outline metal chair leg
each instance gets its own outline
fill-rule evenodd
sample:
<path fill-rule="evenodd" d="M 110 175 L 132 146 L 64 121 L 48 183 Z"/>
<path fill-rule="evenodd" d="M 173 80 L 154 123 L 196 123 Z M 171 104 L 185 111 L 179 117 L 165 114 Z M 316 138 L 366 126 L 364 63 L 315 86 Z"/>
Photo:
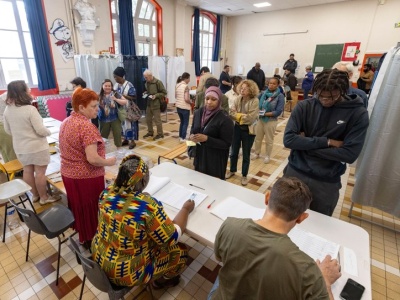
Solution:
<path fill-rule="evenodd" d="M 3 237 L 2 241 L 4 244 L 5 240 L 6 229 L 7 221 L 7 213 L 8 203 L 6 203 L 5 208 L 4 222 L 3 227 Z"/>
<path fill-rule="evenodd" d="M 62 243 L 60 238 L 58 235 L 57 239 L 58 237 L 58 251 L 57 268 L 56 281 L 56 285 L 58 285 L 59 277 L 59 267 L 60 263 L 61 249 L 61 245 Z"/>
<path fill-rule="evenodd" d="M 85 284 L 86 276 L 87 275 L 84 275 L 82 283 L 80 295 L 79 300 L 82 300 L 83 293 Z"/>
<path fill-rule="evenodd" d="M 29 228 L 28 237 L 27 243 L 26 258 L 26 262 L 28 261 L 29 253 L 30 241 L 31 231 Z"/>

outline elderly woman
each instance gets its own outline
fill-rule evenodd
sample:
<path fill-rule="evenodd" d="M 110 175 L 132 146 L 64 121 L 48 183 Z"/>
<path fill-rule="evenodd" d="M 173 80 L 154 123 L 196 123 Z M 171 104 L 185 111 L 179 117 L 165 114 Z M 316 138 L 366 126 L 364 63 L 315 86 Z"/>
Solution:
<path fill-rule="evenodd" d="M 101 136 L 108 139 L 111 129 L 113 133 L 114 143 L 116 147 L 122 147 L 121 133 L 122 129 L 121 122 L 118 117 L 118 108 L 127 104 L 126 98 L 113 90 L 113 85 L 111 79 L 105 79 L 102 85 L 101 90 L 99 96 L 99 101 L 100 109 L 98 113 L 100 124 L 100 128 Z"/>
<path fill-rule="evenodd" d="M 97 262 L 106 273 L 112 283 L 122 286 L 135 286 L 147 283 L 152 279 L 154 289 L 176 286 L 179 282 L 180 275 L 185 268 L 187 257 L 187 248 L 182 244 L 178 243 L 179 238 L 186 227 L 188 217 L 194 208 L 194 201 L 190 200 L 186 201 L 174 220 L 169 219 L 163 208 L 163 204 L 146 193 L 142 192 L 149 182 L 149 171 L 147 166 L 141 158 L 135 155 L 129 155 L 122 160 L 117 177 L 113 185 L 109 186 L 100 197 L 99 208 L 99 225 L 92 246 L 92 252 L 93 260 Z"/>
<path fill-rule="evenodd" d="M 237 90 L 239 91 L 240 95 L 235 101 L 230 113 L 231 116 L 235 122 L 234 129 L 232 148 L 230 159 L 230 170 L 226 175 L 227 179 L 235 175 L 237 168 L 238 156 L 240 147 L 242 147 L 243 158 L 242 167 L 242 175 L 241 184 L 244 186 L 248 184 L 248 180 L 247 176 L 250 164 L 250 153 L 255 137 L 254 133 L 252 134 L 249 133 L 249 127 L 257 120 L 259 112 L 259 106 L 258 108 L 259 101 L 257 97 L 259 90 L 257 84 L 251 80 L 244 80 L 239 83 Z"/>
<path fill-rule="evenodd" d="M 91 123 L 91 119 L 95 118 L 98 113 L 98 95 L 92 90 L 78 87 L 74 92 L 72 96 L 72 103 L 73 111 L 70 116 L 63 121 L 60 128 L 59 141 L 61 161 L 61 173 L 63 181 L 67 194 L 69 207 L 73 213 L 75 220 L 74 229 L 79 232 L 79 239 L 81 244 L 87 245 L 92 239 L 96 231 L 98 220 L 98 198 L 104 188 L 104 177 L 105 173 L 104 166 L 112 166 L 117 162 L 115 157 L 105 159 L 105 145 L 99 132 L 95 126 Z"/>
<path fill-rule="evenodd" d="M 212 86 L 207 89 L 205 93 L 205 106 L 195 111 L 191 132 L 189 139 L 197 144 L 194 162 L 195 170 L 203 173 L 212 176 L 225 180 L 225 175 L 229 153 L 229 147 L 231 146 L 233 134 L 233 122 L 221 107 L 221 92 L 219 88 Z"/>
<path fill-rule="evenodd" d="M 266 155 L 264 161 L 265 164 L 269 163 L 272 151 L 274 138 L 274 134 L 277 126 L 277 120 L 278 116 L 282 114 L 283 109 L 285 100 L 283 95 L 280 91 L 278 87 L 280 82 L 278 78 L 273 77 L 269 81 L 267 90 L 263 94 L 260 100 L 259 105 L 259 121 L 256 126 L 255 151 L 255 155 L 250 159 L 254 160 L 259 158 L 261 150 L 262 142 L 265 135 L 266 145 Z"/>
<path fill-rule="evenodd" d="M 45 173 L 50 160 L 49 146 L 46 137 L 51 134 L 50 130 L 45 127 L 42 119 L 37 109 L 31 105 L 32 99 L 29 88 L 23 80 L 9 82 L 8 87 L 6 102 L 7 106 L 4 113 L 4 131 L 12 136 L 13 146 L 18 159 L 23 166 L 23 180 L 32 187 L 33 202 L 40 201 L 41 206 L 42 205 L 60 200 L 60 196 L 50 196 L 47 194 Z"/>

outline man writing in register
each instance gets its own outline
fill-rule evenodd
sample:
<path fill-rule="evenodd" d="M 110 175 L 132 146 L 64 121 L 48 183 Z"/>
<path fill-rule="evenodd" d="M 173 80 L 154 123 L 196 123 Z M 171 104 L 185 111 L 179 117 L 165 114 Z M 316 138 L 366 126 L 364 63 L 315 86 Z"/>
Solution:
<path fill-rule="evenodd" d="M 334 299 L 330 286 L 341 276 L 339 262 L 328 255 L 321 263 L 318 259 L 316 262 L 296 246 L 287 235 L 292 228 L 303 221 L 308 217 L 307 209 L 312 199 L 310 190 L 303 182 L 296 178 L 285 177 L 278 180 L 274 185 L 270 194 L 266 193 L 265 202 L 268 206 L 262 219 L 258 220 L 247 219 L 229 218 L 223 223 L 216 237 L 214 246 L 215 256 L 224 263 L 220 270 L 219 275 L 208 297 L 209 300 L 226 299 L 325 299 Z"/>

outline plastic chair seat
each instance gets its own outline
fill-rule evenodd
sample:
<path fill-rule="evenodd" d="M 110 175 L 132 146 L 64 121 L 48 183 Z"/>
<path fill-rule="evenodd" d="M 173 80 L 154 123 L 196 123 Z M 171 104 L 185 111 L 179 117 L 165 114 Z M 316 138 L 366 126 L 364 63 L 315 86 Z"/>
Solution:
<path fill-rule="evenodd" d="M 3 237 L 2 241 L 5 242 L 6 229 L 7 225 L 7 210 L 11 208 L 12 206 L 8 201 L 13 198 L 19 197 L 19 202 L 16 203 L 17 205 L 22 204 L 25 208 L 25 202 L 28 201 L 35 212 L 33 205 L 30 200 L 27 192 L 31 190 L 31 187 L 21 179 L 17 179 L 0 184 L 0 207 L 5 205 L 5 211 L 3 227 Z M 21 197 L 25 195 L 25 198 Z"/>
<path fill-rule="evenodd" d="M 15 177 L 15 173 L 19 172 L 23 170 L 23 166 L 19 160 L 18 159 L 14 159 L 16 160 L 13 160 L 3 164 L 0 163 L 0 170 L 6 174 L 9 181 L 14 179 L 13 178 Z"/>
<path fill-rule="evenodd" d="M 55 238 L 67 230 L 75 221 L 72 212 L 66 207 L 62 205 L 58 204 L 54 204 L 52 207 L 36 215 L 41 219 L 47 230 L 44 234 L 49 239 Z M 32 227 L 32 231 L 36 232 L 35 231 Z"/>
<path fill-rule="evenodd" d="M 109 299 L 123 299 L 124 295 L 130 292 L 134 287 L 127 287 L 114 285 L 108 278 L 106 274 L 96 262 L 91 259 L 91 257 L 85 257 L 81 252 L 76 242 L 71 238 L 69 238 L 72 248 L 72 249 L 76 256 L 78 264 L 82 265 L 84 271 L 84 275 L 79 299 L 82 299 L 85 283 L 86 278 L 98 289 L 103 292 L 108 293 Z M 145 289 L 143 289 L 135 299 L 137 299 L 144 290 L 148 289 L 153 300 L 153 297 L 150 285 L 146 285 Z"/>
<path fill-rule="evenodd" d="M 61 254 L 61 245 L 69 239 L 60 240 L 60 234 L 64 235 L 65 231 L 74 224 L 75 221 L 72 212 L 66 207 L 59 204 L 55 204 L 48 209 L 38 214 L 34 211 L 19 207 L 13 200 L 9 200 L 18 212 L 29 229 L 27 242 L 26 261 L 28 261 L 31 232 L 43 235 L 50 239 L 57 237 L 58 241 L 58 252 L 56 281 L 56 285 L 58 285 L 60 260 Z M 76 234 L 78 232 L 74 232 L 70 237 Z"/>

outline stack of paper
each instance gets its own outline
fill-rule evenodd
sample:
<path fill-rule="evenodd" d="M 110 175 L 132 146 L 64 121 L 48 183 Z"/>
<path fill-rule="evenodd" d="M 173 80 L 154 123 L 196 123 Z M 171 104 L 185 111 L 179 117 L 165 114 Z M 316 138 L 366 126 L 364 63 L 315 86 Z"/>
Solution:
<path fill-rule="evenodd" d="M 175 183 L 171 182 L 170 178 L 164 177 L 151 176 L 150 181 L 148 185 L 144 191 L 150 194 L 150 195 L 163 203 L 173 207 L 177 209 L 181 209 L 183 205 L 187 200 L 191 199 L 195 201 L 195 207 L 201 204 L 201 203 L 207 196 L 207 195 L 184 187 Z"/>

